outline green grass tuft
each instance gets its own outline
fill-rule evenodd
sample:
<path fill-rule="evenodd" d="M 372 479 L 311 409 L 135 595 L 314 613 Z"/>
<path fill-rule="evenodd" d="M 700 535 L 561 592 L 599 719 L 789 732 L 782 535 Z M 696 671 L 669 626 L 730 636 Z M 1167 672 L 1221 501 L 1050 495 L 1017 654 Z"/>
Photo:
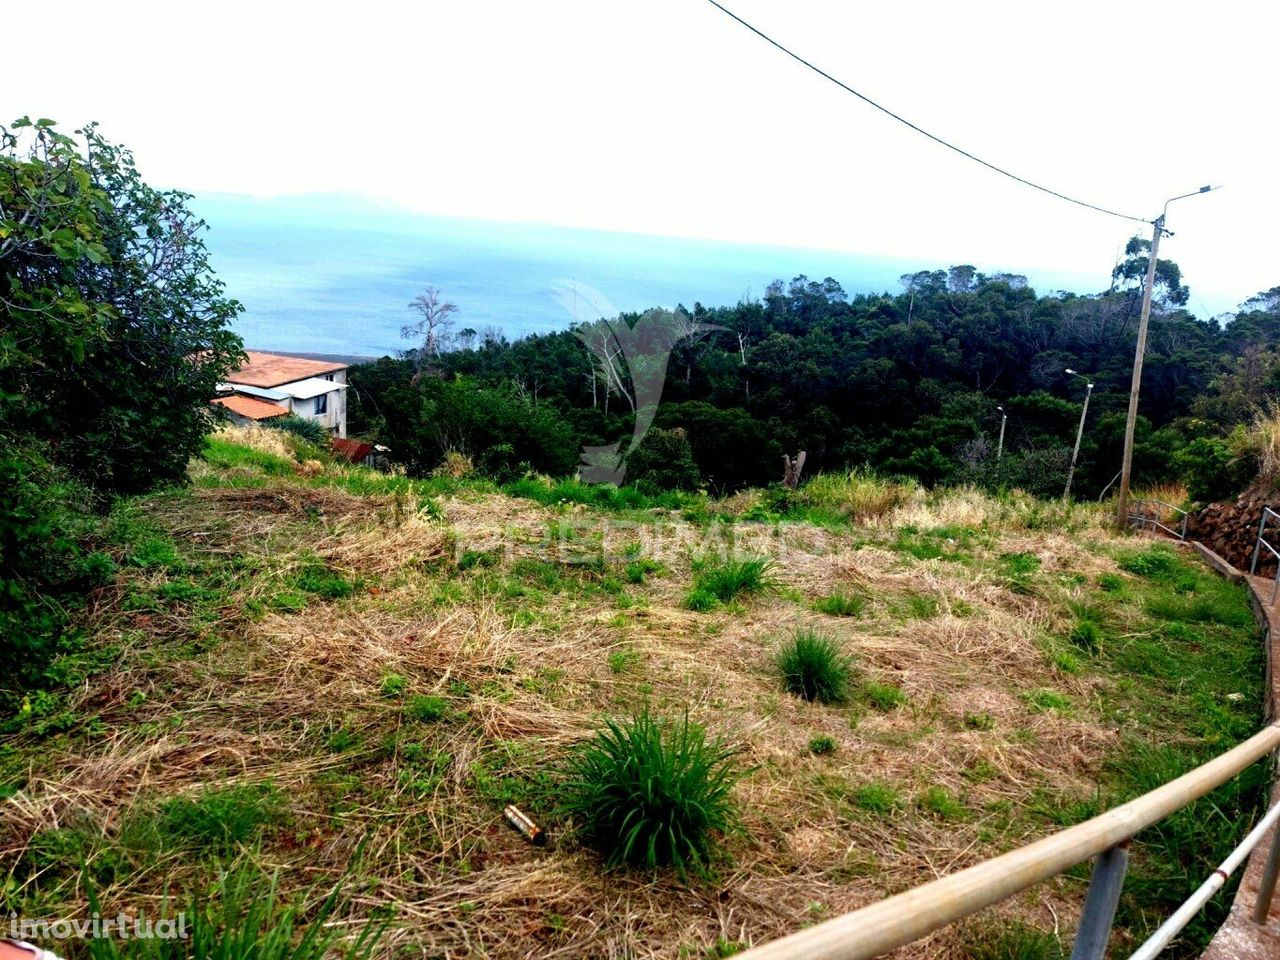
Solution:
<path fill-rule="evenodd" d="M 777 656 L 777 667 L 782 677 L 784 688 L 790 693 L 809 701 L 817 701 L 828 704 L 839 704 L 846 699 L 852 673 L 852 659 L 844 653 L 836 640 L 809 630 L 799 630 L 783 646 Z"/>
<path fill-rule="evenodd" d="M 577 751 L 571 760 L 564 790 L 563 812 L 573 817 L 585 842 L 604 853 L 608 865 L 630 864 L 650 869 L 672 865 L 683 878 L 691 871 L 704 872 L 715 851 L 715 838 L 735 828 L 738 819 L 731 792 L 741 774 L 735 761 L 737 751 L 707 737 L 705 730 L 687 718 L 669 722 L 653 716 L 647 708 L 627 721 L 610 721 Z"/>
<path fill-rule="evenodd" d="M 832 737 L 828 735 L 819 735 L 810 739 L 809 744 L 809 749 L 812 754 L 819 756 L 828 755 L 834 753 L 838 747 L 837 741 Z"/>
<path fill-rule="evenodd" d="M 695 610 L 706 610 L 718 603 L 727 603 L 741 596 L 766 592 L 776 588 L 777 584 L 772 575 L 774 567 L 772 561 L 762 558 L 724 559 L 705 558 L 694 562 L 694 585 L 686 603 L 689 608 Z"/>
<path fill-rule="evenodd" d="M 848 617 L 855 617 L 860 615 L 865 608 L 867 600 L 863 597 L 841 592 L 837 592 L 814 601 L 813 608 L 818 612 L 833 616 Z"/>

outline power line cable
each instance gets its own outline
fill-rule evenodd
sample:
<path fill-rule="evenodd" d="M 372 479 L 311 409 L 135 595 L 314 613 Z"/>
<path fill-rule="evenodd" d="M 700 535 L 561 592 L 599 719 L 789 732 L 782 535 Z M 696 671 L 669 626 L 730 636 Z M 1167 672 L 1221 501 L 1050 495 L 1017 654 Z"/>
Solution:
<path fill-rule="evenodd" d="M 1154 222 L 1148 218 L 1133 216 L 1083 201 L 1017 175 L 967 151 L 920 127 L 828 73 L 771 37 L 715 0 L 706 0 L 713 6 L 785 54 L 837 86 L 909 128 L 943 146 L 989 169 L 1024 185 L 1079 206 L 1122 219 L 1147 224 Z"/>

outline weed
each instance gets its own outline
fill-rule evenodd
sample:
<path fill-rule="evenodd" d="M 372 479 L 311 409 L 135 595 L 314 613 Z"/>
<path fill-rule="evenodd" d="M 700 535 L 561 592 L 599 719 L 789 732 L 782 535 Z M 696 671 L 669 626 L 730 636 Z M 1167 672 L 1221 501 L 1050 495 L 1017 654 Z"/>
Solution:
<path fill-rule="evenodd" d="M 966 932 L 967 956 L 972 960 L 1065 960 L 1067 955 L 1059 941 L 1053 934 L 1041 931 L 1021 921 L 999 921 L 988 926 L 971 926 Z"/>
<path fill-rule="evenodd" d="M 901 806 L 901 797 L 899 791 L 887 784 L 875 780 L 856 787 L 852 794 L 853 802 L 860 808 L 876 814 L 887 815 Z"/>
<path fill-rule="evenodd" d="M 1090 620 L 1082 619 L 1077 621 L 1068 635 L 1067 640 L 1074 647 L 1090 654 L 1096 653 L 1101 649 L 1103 638 L 1103 631 L 1097 623 Z"/>
<path fill-rule="evenodd" d="M 1098 588 L 1107 593 L 1116 594 L 1123 591 L 1125 584 L 1124 578 L 1117 574 L 1109 572 L 1105 572 L 1097 578 Z"/>
<path fill-rule="evenodd" d="M 1071 701 L 1067 696 L 1056 691 L 1045 689 L 1039 689 L 1022 693 L 1022 698 L 1035 710 L 1039 712 L 1055 711 L 1060 712 L 1067 712 L 1071 706 Z"/>
<path fill-rule="evenodd" d="M 183 910 L 188 940 L 177 940 L 158 937 L 136 939 L 92 938 L 87 941 L 86 955 L 92 960 L 240 960 L 249 956 L 259 960 L 366 960 L 373 954 L 387 927 L 386 921 L 367 923 L 353 939 L 344 941 L 348 931 L 337 915 L 344 902 L 337 887 L 322 899 L 318 907 L 308 909 L 304 904 L 310 897 L 305 893 L 282 905 L 278 887 L 278 874 L 268 879 L 246 866 L 222 874 L 210 888 L 189 894 Z M 103 912 L 95 890 L 89 886 L 90 907 L 96 915 Z"/>
<path fill-rule="evenodd" d="M 776 588 L 777 584 L 772 575 L 774 566 L 771 560 L 760 558 L 728 559 L 720 560 L 705 558 L 694 563 L 695 578 L 688 605 L 692 609 L 700 609 L 694 605 L 694 596 L 700 597 L 698 603 L 704 603 L 708 597 L 719 603 L 728 603 L 741 595 L 761 593 Z"/>
<path fill-rule="evenodd" d="M 809 749 L 812 754 L 820 756 L 832 754 L 836 751 L 838 744 L 834 738 L 828 735 L 819 735 L 810 739 L 809 744 Z"/>
<path fill-rule="evenodd" d="M 408 680 L 405 676 L 398 674 L 392 673 L 383 676 L 380 683 L 380 692 L 383 697 L 392 698 L 396 698 L 402 696 L 406 690 L 408 685 Z"/>
<path fill-rule="evenodd" d="M 907 594 L 904 601 L 907 615 L 912 618 L 924 620 L 933 618 L 939 613 L 940 605 L 937 599 L 928 595 L 916 593 Z"/>
<path fill-rule="evenodd" d="M 641 656 L 634 650 L 614 650 L 608 656 L 608 665 L 611 672 L 617 674 L 625 673 L 639 663 Z"/>
<path fill-rule="evenodd" d="M 714 850 L 714 836 L 731 830 L 738 820 L 730 791 L 741 775 L 735 762 L 736 750 L 708 738 L 705 730 L 685 717 L 675 721 L 660 720 L 646 709 L 624 722 L 611 721 L 576 752 L 570 763 L 563 809 L 577 821 L 584 840 L 604 853 L 607 864 L 633 864 L 651 869 L 671 865 L 682 875 L 707 868 Z"/>
<path fill-rule="evenodd" d="M 821 598 L 812 605 L 816 611 L 832 616 L 851 617 L 860 616 L 866 605 L 866 598 L 841 592 L 837 592 Z"/>
<path fill-rule="evenodd" d="M 785 690 L 806 700 L 832 704 L 843 702 L 846 698 L 852 670 L 852 660 L 842 650 L 838 643 L 829 637 L 807 630 L 799 630 L 781 648 L 776 661 Z"/>
<path fill-rule="evenodd" d="M 989 713 L 983 712 L 977 713 L 965 713 L 962 721 L 965 728 L 974 730 L 987 731 L 993 730 L 996 724 L 994 719 Z"/>
<path fill-rule="evenodd" d="M 862 684 L 860 691 L 862 697 L 874 708 L 884 712 L 890 711 L 906 703 L 907 697 L 904 691 L 898 686 L 874 681 L 867 681 Z"/>
<path fill-rule="evenodd" d="M 252 784 L 210 789 L 191 797 L 176 797 L 164 803 L 155 817 L 147 823 L 140 823 L 133 833 L 153 833 L 162 847 L 195 847 L 212 853 L 231 854 L 237 847 L 255 840 L 265 827 L 281 818 L 283 807 L 282 797 L 272 785 Z"/>
<path fill-rule="evenodd" d="M 434 695 L 414 695 L 404 707 L 404 714 L 407 719 L 420 723 L 433 723 L 444 719 L 448 713 L 448 702 L 442 697 Z"/>
<path fill-rule="evenodd" d="M 942 819 L 948 821 L 961 819 L 966 813 L 964 805 L 947 790 L 940 786 L 935 785 L 928 788 L 918 797 L 917 804 L 921 809 Z"/>

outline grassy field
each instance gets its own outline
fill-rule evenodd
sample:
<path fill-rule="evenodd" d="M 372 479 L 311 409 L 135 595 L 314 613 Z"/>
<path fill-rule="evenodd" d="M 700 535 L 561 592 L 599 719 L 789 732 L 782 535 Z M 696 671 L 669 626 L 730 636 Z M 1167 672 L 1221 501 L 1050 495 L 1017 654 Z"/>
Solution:
<path fill-rule="evenodd" d="M 798 494 L 660 498 L 529 478 L 506 487 L 446 478 L 419 482 L 299 459 L 279 434 L 213 438 L 188 487 L 121 503 L 102 532 L 118 571 L 79 615 L 83 646 L 58 664 L 60 686 L 32 696 L 0 729 L 0 909 L 27 917 L 84 916 L 91 901 L 154 916 L 196 901 L 224 904 L 239 924 L 321 921 L 340 944 L 376 927 L 375 956 L 720 957 L 911 887 L 1049 833 L 1160 784 L 1254 732 L 1260 724 L 1264 653 L 1244 592 L 1169 546 L 1111 533 L 1098 510 L 962 490 L 932 493 L 859 475 L 820 477 Z M 688 869 L 620 864 L 580 788 L 610 758 L 582 753 L 609 721 L 641 716 L 671 731 L 685 723 L 725 758 L 726 805 Z M 1255 813 L 1265 772 L 1259 767 L 1136 843 L 1116 940 L 1131 945 L 1206 876 Z M 1048 959 L 1068 949 L 1088 873 L 1083 867 L 907 951 L 904 956 Z M 534 847 L 502 820 L 513 802 L 545 828 L 550 842 Z M 1217 908 L 1196 925 L 1175 955 L 1192 956 L 1222 914 Z M 251 903 L 274 905 L 272 917 L 242 917 Z"/>

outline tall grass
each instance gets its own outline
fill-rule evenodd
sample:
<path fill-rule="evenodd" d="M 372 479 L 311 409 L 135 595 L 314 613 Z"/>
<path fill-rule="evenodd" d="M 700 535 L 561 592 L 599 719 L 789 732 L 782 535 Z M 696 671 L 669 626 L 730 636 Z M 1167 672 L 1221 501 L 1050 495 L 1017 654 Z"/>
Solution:
<path fill-rule="evenodd" d="M 921 489 L 913 482 L 891 480 L 881 477 L 866 469 L 852 469 L 845 473 L 826 473 L 817 475 L 800 489 L 800 500 L 809 506 L 830 511 L 856 522 L 876 520 L 884 517 L 891 511 L 912 499 Z"/>
<path fill-rule="evenodd" d="M 209 888 L 191 897 L 183 910 L 188 938 L 94 938 L 87 941 L 87 956 L 94 960 L 287 960 L 365 960 L 372 955 L 388 925 L 384 922 L 365 925 L 353 939 L 343 941 L 348 925 L 331 923 L 343 901 L 336 887 L 314 910 L 305 908 L 306 895 L 281 903 L 276 875 L 269 879 L 244 866 L 225 873 Z M 102 912 L 95 890 L 89 889 L 90 906 L 97 913 Z"/>
<path fill-rule="evenodd" d="M 562 809 L 576 820 L 583 840 L 603 853 L 609 865 L 629 864 L 651 869 L 672 865 L 682 877 L 709 867 L 717 836 L 728 832 L 738 823 L 731 790 L 742 774 L 735 763 L 736 750 L 709 739 L 704 729 L 687 718 L 671 721 L 656 718 L 647 708 L 627 721 L 610 721 L 571 759 Z"/>
<path fill-rule="evenodd" d="M 778 586 L 772 574 L 774 567 L 773 562 L 767 559 L 755 557 L 736 559 L 719 559 L 712 557 L 704 557 L 694 562 L 694 584 L 686 602 L 690 609 L 699 610 L 709 609 L 720 603 L 727 603 L 742 595 L 766 592 Z"/>

